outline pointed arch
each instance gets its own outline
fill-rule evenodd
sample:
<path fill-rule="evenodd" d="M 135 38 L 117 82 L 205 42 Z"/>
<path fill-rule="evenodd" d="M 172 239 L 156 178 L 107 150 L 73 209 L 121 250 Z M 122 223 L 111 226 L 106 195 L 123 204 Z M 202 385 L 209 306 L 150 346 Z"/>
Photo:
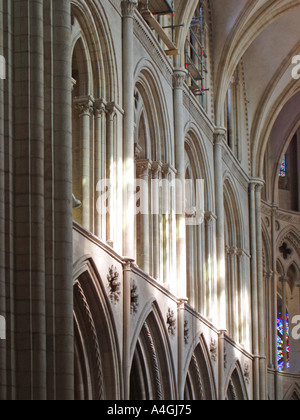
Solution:
<path fill-rule="evenodd" d="M 197 345 L 189 356 L 185 369 L 185 385 L 184 396 L 185 400 L 216 400 L 217 396 L 216 389 L 215 380 L 209 352 L 204 335 L 201 334 Z"/>
<path fill-rule="evenodd" d="M 237 360 L 234 364 L 228 379 L 226 387 L 225 386 L 226 392 L 226 399 L 229 400 L 249 400 L 247 389 L 242 368 L 240 362 Z"/>
<path fill-rule="evenodd" d="M 283 400 L 288 401 L 300 401 L 300 383 L 295 383 L 289 388 L 283 399 Z"/>
<path fill-rule="evenodd" d="M 74 266 L 74 273 L 73 277 L 74 285 L 74 325 L 75 347 L 75 394 L 77 399 L 82 400 L 102 400 L 111 399 L 113 400 L 121 398 L 122 385 L 121 374 L 120 353 L 115 324 L 103 283 L 95 265 L 91 257 L 85 256 L 78 261 Z"/>
<path fill-rule="evenodd" d="M 231 175 L 227 172 L 224 178 L 224 206 L 226 226 L 227 232 L 227 236 L 231 244 L 228 243 L 229 246 L 233 246 L 240 249 L 244 249 L 244 243 L 245 239 L 244 230 L 244 226 L 242 214 L 240 201 L 238 193 L 234 183 L 232 180 Z"/>
<path fill-rule="evenodd" d="M 71 5 L 72 9 L 73 23 L 77 20 L 79 28 L 76 33 L 78 38 L 78 31 L 89 47 L 90 62 L 91 68 L 91 78 L 90 85 L 91 89 L 87 94 L 92 96 L 97 99 L 103 99 L 108 102 L 112 102 L 119 103 L 119 87 L 115 53 L 110 26 L 103 7 L 100 2 L 95 2 L 92 0 L 72 0 Z"/>
<path fill-rule="evenodd" d="M 138 131 L 140 120 L 140 116 L 144 115 L 148 122 L 149 137 L 147 140 L 146 150 L 144 152 L 146 158 L 155 161 L 174 166 L 174 155 L 172 150 L 170 134 L 171 132 L 170 119 L 167 110 L 166 100 L 163 94 L 164 90 L 159 77 L 158 72 L 154 64 L 147 59 L 141 59 L 136 67 L 134 76 L 135 82 L 136 112 L 142 106 L 143 112 L 135 115 L 137 130 Z"/>
<path fill-rule="evenodd" d="M 146 308 L 144 312 L 145 317 L 141 318 L 139 324 L 141 326 L 138 334 L 135 334 L 131 348 L 133 348 L 130 382 L 130 399 L 135 400 L 171 400 L 175 398 L 176 394 L 175 372 L 170 343 L 163 318 L 156 300 L 151 305 Z"/>

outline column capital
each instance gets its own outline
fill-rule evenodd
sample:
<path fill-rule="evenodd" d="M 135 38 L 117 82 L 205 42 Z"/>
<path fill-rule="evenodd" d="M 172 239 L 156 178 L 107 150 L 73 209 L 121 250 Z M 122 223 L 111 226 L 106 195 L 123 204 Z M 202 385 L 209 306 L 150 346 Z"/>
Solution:
<path fill-rule="evenodd" d="M 94 103 L 95 101 L 93 97 L 89 95 L 88 96 L 82 97 L 78 97 L 74 99 L 74 105 L 79 114 L 79 116 L 89 116 L 93 114 L 94 108 Z"/>
<path fill-rule="evenodd" d="M 211 211 L 207 211 L 206 213 L 205 211 L 205 221 L 207 225 L 213 224 L 211 223 L 216 220 L 217 220 L 217 216 L 212 212 Z"/>
<path fill-rule="evenodd" d="M 173 77 L 173 85 L 174 89 L 183 89 L 185 80 L 187 75 L 187 71 L 185 69 L 181 68 L 178 68 L 174 70 Z"/>
<path fill-rule="evenodd" d="M 136 164 L 137 172 L 141 175 L 142 175 L 149 172 L 151 170 L 152 166 L 152 162 L 148 159 L 138 159 L 137 161 L 136 159 Z"/>
<path fill-rule="evenodd" d="M 135 263 L 135 259 L 134 259 L 130 257 L 124 257 L 123 260 L 123 267 L 124 271 L 130 271 L 133 267 Z"/>
<path fill-rule="evenodd" d="M 152 162 L 152 166 L 151 168 L 153 172 L 153 173 L 158 175 L 159 171 L 160 173 L 162 169 L 162 163 L 158 161 L 154 161 L 156 162 Z"/>
<path fill-rule="evenodd" d="M 106 102 L 102 99 L 96 99 L 94 103 L 94 107 L 95 115 L 100 115 L 100 116 L 105 113 L 106 113 Z"/>
<path fill-rule="evenodd" d="M 261 191 L 261 190 L 265 185 L 265 181 L 259 178 L 252 178 L 249 180 L 249 184 L 252 185 L 254 185 L 257 189 L 257 191 Z"/>
<path fill-rule="evenodd" d="M 135 11 L 138 5 L 137 1 L 135 0 L 122 0 L 121 5 L 122 12 L 122 16 L 125 18 L 133 18 L 134 16 Z"/>
<path fill-rule="evenodd" d="M 219 127 L 215 129 L 214 134 L 214 144 L 216 145 L 223 146 L 224 142 L 226 142 L 227 129 L 226 131 L 226 129 L 222 127 Z"/>

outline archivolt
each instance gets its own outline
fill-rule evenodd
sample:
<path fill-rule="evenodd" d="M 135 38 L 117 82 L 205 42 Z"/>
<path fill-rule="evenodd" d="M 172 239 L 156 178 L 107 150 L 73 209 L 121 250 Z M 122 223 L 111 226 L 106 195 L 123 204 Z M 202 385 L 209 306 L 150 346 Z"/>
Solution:
<path fill-rule="evenodd" d="M 214 376 L 208 349 L 206 343 L 204 336 L 201 333 L 199 341 L 190 358 L 189 364 L 186 368 L 185 377 L 186 375 L 185 388 L 185 400 L 216 400 L 216 390 Z"/>
<path fill-rule="evenodd" d="M 228 41 L 223 50 L 223 54 L 220 60 L 220 64 L 216 79 L 218 82 L 216 98 L 216 111 L 217 125 L 222 125 L 223 111 L 223 107 L 229 82 L 236 67 L 243 55 L 252 43 L 264 29 L 278 19 L 283 14 L 299 6 L 300 0 L 295 0 L 280 7 L 282 0 L 270 0 L 264 7 L 262 11 L 261 7 L 249 20 L 252 11 L 256 4 L 251 0 L 250 2 L 250 7 L 246 11 L 238 26 L 234 27 L 233 32 L 228 38 Z M 228 70 L 224 73 L 224 68 Z"/>
<path fill-rule="evenodd" d="M 142 325 L 138 335 L 136 334 L 131 347 L 135 349 L 132 355 L 131 384 L 131 399 L 148 400 L 169 400 L 175 398 L 176 392 L 176 388 L 173 362 L 170 344 L 165 325 L 156 302 L 151 305 L 151 309 L 146 318 L 140 321 L 139 325 Z"/>
<path fill-rule="evenodd" d="M 207 152 L 203 141 L 196 127 L 193 124 L 186 127 L 185 142 L 185 148 L 188 159 L 188 163 L 194 179 L 203 179 L 205 182 L 205 189 L 204 193 L 206 209 L 204 209 L 208 211 L 214 208 L 214 197 L 211 178 L 209 165 L 207 164 L 209 161 Z"/>
<path fill-rule="evenodd" d="M 143 110 L 146 115 L 149 125 L 150 138 L 147 140 L 152 142 L 147 145 L 146 155 L 145 157 L 154 161 L 160 161 L 174 166 L 174 156 L 172 150 L 170 134 L 171 133 L 169 116 L 167 112 L 167 107 L 165 98 L 163 94 L 164 90 L 162 86 L 157 72 L 153 64 L 146 59 L 142 59 L 138 64 L 135 70 L 135 74 L 136 100 L 138 101 L 141 96 L 143 103 Z M 139 121 L 136 121 L 138 127 Z"/>
<path fill-rule="evenodd" d="M 226 398 L 228 400 L 249 400 L 248 395 L 245 383 L 244 376 L 241 366 L 238 360 L 231 371 L 232 372 L 227 383 L 227 387 Z"/>
<path fill-rule="evenodd" d="M 90 56 L 92 72 L 90 84 L 93 88 L 92 91 L 86 93 L 93 96 L 96 99 L 103 99 L 109 102 L 119 102 L 119 93 L 116 60 L 112 39 L 111 30 L 104 12 L 101 2 L 90 0 L 72 0 L 72 13 L 79 23 L 81 31 L 86 42 L 89 47 L 89 51 L 88 55 Z"/>
<path fill-rule="evenodd" d="M 86 399 L 99 400 L 120 398 L 121 394 L 121 383 L 119 350 L 116 337 L 116 330 L 109 304 L 100 276 L 91 258 L 82 258 L 74 267 L 74 313 L 75 345 L 75 390 L 77 399 Z"/>
<path fill-rule="evenodd" d="M 239 197 L 229 174 L 225 177 L 224 186 L 224 207 L 227 225 L 227 235 L 229 242 L 227 245 L 237 247 L 244 250 L 244 227 L 241 209 Z"/>

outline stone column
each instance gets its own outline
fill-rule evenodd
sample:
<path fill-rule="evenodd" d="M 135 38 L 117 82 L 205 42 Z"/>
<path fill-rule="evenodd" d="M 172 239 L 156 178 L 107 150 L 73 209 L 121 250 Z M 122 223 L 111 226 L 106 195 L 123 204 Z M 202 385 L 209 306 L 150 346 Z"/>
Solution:
<path fill-rule="evenodd" d="M 117 181 L 116 174 L 116 167 L 117 163 L 115 157 L 116 140 L 115 131 L 115 126 L 116 108 L 114 103 L 107 104 L 107 140 L 106 144 L 107 154 L 107 161 L 106 167 L 107 177 L 110 183 L 110 192 L 108 202 L 108 209 L 106 230 L 107 234 L 106 240 L 113 248 L 115 239 L 116 219 L 116 185 Z"/>
<path fill-rule="evenodd" d="M 218 316 L 219 314 L 218 325 L 219 329 L 223 330 L 227 330 L 226 321 L 226 276 L 225 253 L 225 228 L 224 207 L 223 184 L 223 147 L 226 137 L 226 130 L 221 128 L 216 131 L 214 137 L 214 160 L 215 182 L 215 199 L 217 223 L 216 224 L 216 237 L 217 271 L 217 280 Z"/>
<path fill-rule="evenodd" d="M 94 100 L 90 95 L 85 97 L 81 97 L 74 100 L 74 104 L 78 112 L 80 120 L 80 138 L 82 161 L 81 165 L 82 169 L 82 224 L 87 230 L 91 230 L 91 183 L 90 171 L 91 155 L 90 129 L 91 125 L 91 116 L 93 115 L 94 107 Z"/>
<path fill-rule="evenodd" d="M 254 400 L 259 400 L 259 361 L 258 356 L 259 352 L 258 335 L 258 307 L 257 284 L 257 263 L 256 240 L 256 216 L 255 195 L 256 181 L 251 179 L 249 187 L 249 203 L 250 209 L 249 214 L 250 236 L 251 258 L 251 286 L 252 308 L 252 351 L 255 357 L 254 358 L 253 386 L 254 394 Z"/>
<path fill-rule="evenodd" d="M 103 100 L 96 100 L 94 109 L 95 115 L 95 184 L 96 190 L 98 182 L 106 180 L 106 111 L 105 104 Z M 95 235 L 104 240 L 106 239 L 106 209 L 102 205 L 101 209 L 97 209 L 97 198 L 96 196 L 95 205 Z"/>
<path fill-rule="evenodd" d="M 218 400 L 220 401 L 224 401 L 226 396 L 225 383 L 225 371 L 224 367 L 225 353 L 225 335 L 227 331 L 223 330 L 219 330 L 218 335 L 218 381 L 219 379 Z"/>
<path fill-rule="evenodd" d="M 264 185 L 263 181 L 257 179 L 256 182 L 255 198 L 256 214 L 256 228 L 257 272 L 258 305 L 258 330 L 259 344 L 260 366 L 260 396 L 261 400 L 266 400 L 266 352 L 265 343 L 266 337 L 265 314 L 265 291 L 263 274 L 262 235 L 261 196 L 261 192 Z"/>
<path fill-rule="evenodd" d="M 0 192 L 1 190 L 0 199 L 0 280 L 0 317 L 7 319 L 6 309 L 5 262 L 5 193 L 4 195 L 5 187 L 5 160 L 4 137 L 4 121 L 5 117 L 4 106 L 4 89 L 7 82 L 0 77 L 0 139 L 1 143 L 0 150 Z M 7 393 L 6 386 L 7 386 L 6 381 L 6 343 L 4 340 L 0 340 L 0 400 L 6 400 Z M 0 2 L 0 60 L 4 55 L 4 35 L 3 30 L 4 26 L 3 9 L 3 2 Z M 6 74 L 6 67 L 5 72 Z"/>
<path fill-rule="evenodd" d="M 245 260 L 247 255 L 245 251 L 240 248 L 237 252 L 238 279 L 238 320 L 239 324 L 238 331 L 238 341 L 246 348 L 247 340 L 246 323 L 250 321 L 251 319 L 247 310 L 250 303 L 250 297 L 247 296 L 246 289 L 246 281 Z"/>
<path fill-rule="evenodd" d="M 44 97 L 44 54 L 43 31 L 43 0 L 35 1 L 17 1 L 14 5 L 15 50 L 14 59 L 14 98 L 15 104 L 14 115 L 15 119 L 14 132 L 14 165 L 15 185 L 14 196 L 15 278 L 15 305 L 16 319 L 15 326 L 17 395 L 17 399 L 34 399 L 38 400 L 46 398 L 46 330 L 45 297 L 45 250 L 43 245 L 45 241 L 44 230 Z"/>
<path fill-rule="evenodd" d="M 207 308 L 207 317 L 212 321 L 212 316 L 213 298 L 215 290 L 214 291 L 214 286 L 213 281 L 214 283 L 213 270 L 213 225 L 215 218 L 212 212 L 206 212 L 205 215 L 205 254 L 207 277 L 207 294 L 206 298 L 207 302 L 206 306 Z"/>
<path fill-rule="evenodd" d="M 277 266 L 277 246 L 276 242 L 277 238 L 276 225 L 276 218 L 277 206 L 273 204 L 272 213 L 271 238 L 272 240 L 272 265 L 273 269 L 272 288 L 272 358 L 275 371 L 277 371 L 278 367 L 277 356 L 277 283 L 278 279 Z"/>
<path fill-rule="evenodd" d="M 123 36 L 122 40 L 123 62 L 123 108 L 125 112 L 123 122 L 123 149 L 124 171 L 124 230 L 123 234 L 124 242 L 124 255 L 130 256 L 134 257 L 135 251 L 134 224 L 135 220 L 134 183 L 135 174 L 134 161 L 134 50 L 134 38 L 133 23 L 134 15 L 137 5 L 136 0 L 122 0 L 121 4 L 123 20 Z"/>
<path fill-rule="evenodd" d="M 124 392 L 124 400 L 127 401 L 130 399 L 130 375 L 131 371 L 130 348 L 130 326 L 131 304 L 131 271 L 134 260 L 131 258 L 125 258 L 123 265 L 123 370 Z"/>
<path fill-rule="evenodd" d="M 55 350 L 55 362 L 56 384 L 55 395 L 57 400 L 74 400 L 74 349 L 73 326 L 73 248 L 72 213 L 72 120 L 71 91 L 70 87 L 71 81 L 71 12 L 69 0 L 52 0 L 53 34 L 53 66 L 54 76 L 53 80 L 54 86 L 53 94 L 54 108 L 54 168 L 55 174 L 54 185 L 55 189 L 54 198 L 55 225 L 54 230 L 55 238 L 54 251 L 55 249 L 54 271 L 55 287 L 54 291 L 55 301 L 55 338 L 54 342 Z"/>
<path fill-rule="evenodd" d="M 149 195 L 148 191 L 149 185 L 149 173 L 151 169 L 151 164 L 149 160 L 140 160 L 136 162 L 137 170 L 137 175 L 141 182 L 139 195 L 140 199 L 140 214 L 137 215 L 137 220 L 140 224 L 140 229 L 138 237 L 141 241 L 137 249 L 137 262 L 142 269 L 148 274 L 150 273 L 150 237 L 149 214 Z"/>
<path fill-rule="evenodd" d="M 153 230 L 152 234 L 153 246 L 153 277 L 158 281 L 161 279 L 160 274 L 160 228 L 159 224 L 160 212 L 160 195 L 159 184 L 161 172 L 161 166 L 162 166 L 160 162 L 152 162 L 152 173 L 151 194 L 152 198 L 151 205 L 151 212 L 153 219 Z"/>
<path fill-rule="evenodd" d="M 180 299 L 178 303 L 178 317 L 177 321 L 178 327 L 178 399 L 182 401 L 184 400 L 184 396 L 185 378 L 183 374 L 184 370 L 185 352 L 185 341 L 184 337 L 185 319 L 185 305 L 188 301 L 185 299 Z"/>
<path fill-rule="evenodd" d="M 177 246 L 177 295 L 183 298 L 186 297 L 186 232 L 185 209 L 185 168 L 184 125 L 182 107 L 183 109 L 183 93 L 184 83 L 186 75 L 186 71 L 182 69 L 176 69 L 173 76 L 173 95 L 174 117 L 174 128 L 175 150 L 175 164 L 177 172 L 176 177 L 177 182 L 176 187 L 176 206 Z"/>
<path fill-rule="evenodd" d="M 238 341 L 238 330 L 239 318 L 238 303 L 237 270 L 237 251 L 234 247 L 229 250 L 231 269 L 231 296 L 232 304 L 231 311 L 232 317 L 231 315 L 232 325 L 232 337 L 237 343 Z"/>

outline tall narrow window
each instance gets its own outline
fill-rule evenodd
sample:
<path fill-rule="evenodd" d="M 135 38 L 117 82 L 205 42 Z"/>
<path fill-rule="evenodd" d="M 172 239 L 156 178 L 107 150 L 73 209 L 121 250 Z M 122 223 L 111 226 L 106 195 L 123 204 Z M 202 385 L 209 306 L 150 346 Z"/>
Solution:
<path fill-rule="evenodd" d="M 284 327 L 283 316 L 281 307 L 280 305 L 278 309 L 277 322 L 277 353 L 278 371 L 282 371 L 286 369 L 289 369 L 290 365 L 290 360 L 289 339 L 290 334 L 289 329 L 289 314 L 290 313 L 286 312 L 286 334 L 284 331 Z M 287 346 L 285 350 L 285 345 Z M 286 344 L 285 343 L 286 340 Z"/>
<path fill-rule="evenodd" d="M 279 176 L 283 178 L 286 177 L 286 154 L 283 158 L 283 160 L 280 166 L 280 169 Z"/>

